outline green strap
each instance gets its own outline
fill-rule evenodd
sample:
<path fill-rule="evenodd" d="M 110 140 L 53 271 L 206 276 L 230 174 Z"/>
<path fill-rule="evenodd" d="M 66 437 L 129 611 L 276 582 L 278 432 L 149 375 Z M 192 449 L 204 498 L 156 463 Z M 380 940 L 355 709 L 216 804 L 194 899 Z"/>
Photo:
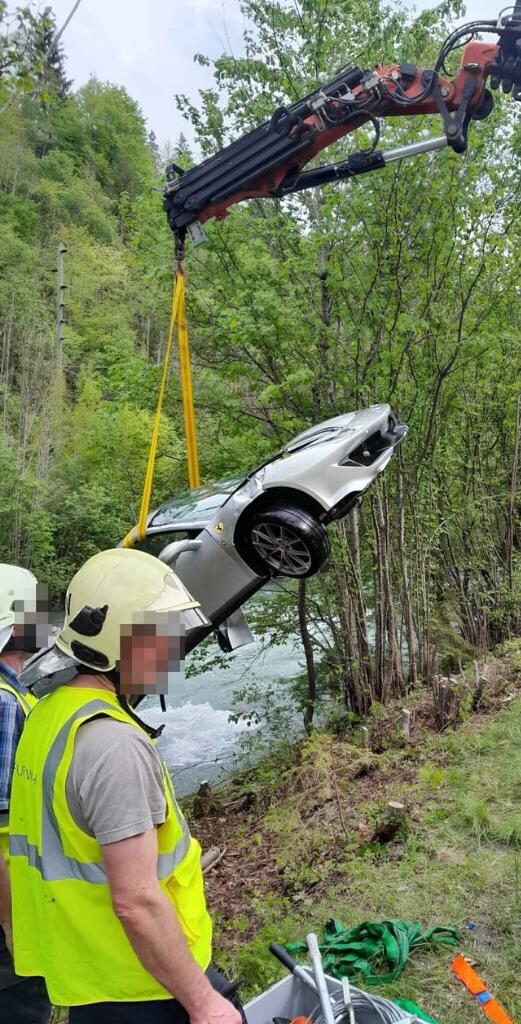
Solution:
<path fill-rule="evenodd" d="M 459 944 L 459 933 L 455 927 L 435 927 L 423 932 L 420 923 L 407 923 L 397 920 L 378 922 L 367 921 L 347 931 L 339 920 L 331 918 L 326 923 L 322 942 L 320 948 L 325 972 L 336 978 L 361 976 L 364 986 L 376 986 L 394 981 L 399 977 L 412 953 L 426 944 L 440 944 L 453 947 Z M 291 943 L 285 948 L 292 956 L 307 952 L 306 942 Z"/>
<path fill-rule="evenodd" d="M 417 1017 L 421 1020 L 427 1022 L 427 1024 L 437 1024 L 437 1022 L 432 1018 L 428 1016 L 412 1002 L 408 1000 L 393 1000 L 394 1003 L 402 1009 L 411 1014 Z"/>

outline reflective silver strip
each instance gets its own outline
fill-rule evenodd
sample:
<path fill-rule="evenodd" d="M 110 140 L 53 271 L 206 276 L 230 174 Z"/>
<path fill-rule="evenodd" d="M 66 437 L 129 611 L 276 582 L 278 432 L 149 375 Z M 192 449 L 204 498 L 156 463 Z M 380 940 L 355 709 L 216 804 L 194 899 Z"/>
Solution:
<path fill-rule="evenodd" d="M 107 711 L 107 702 L 95 700 L 83 706 L 62 727 L 52 745 L 44 766 L 42 785 L 42 855 L 34 844 L 30 844 L 25 835 L 15 834 L 9 837 L 10 856 L 25 856 L 30 866 L 35 868 L 46 881 L 76 879 L 86 881 L 92 884 L 107 884 L 107 877 L 103 864 L 83 862 L 65 855 L 53 804 L 54 786 L 59 765 L 63 757 L 71 728 L 76 720 Z M 186 856 L 190 845 L 190 835 L 187 824 L 174 800 L 174 806 L 184 833 L 172 852 L 158 855 L 157 874 L 159 879 L 167 878 Z M 167 786 L 170 778 L 166 772 Z"/>
<path fill-rule="evenodd" d="M 177 803 L 171 777 L 166 766 L 163 761 L 163 776 L 170 795 L 175 814 L 178 821 L 182 828 L 182 837 L 178 842 L 173 852 L 169 854 L 160 854 L 158 857 L 158 867 L 157 872 L 160 879 L 167 877 L 182 861 L 187 854 L 190 846 L 191 838 L 188 825 Z"/>
<path fill-rule="evenodd" d="M 30 866 L 36 868 L 45 881 L 56 881 L 68 879 L 76 879 L 88 882 L 92 884 L 107 884 L 107 876 L 102 864 L 96 863 L 82 862 L 64 855 L 58 856 L 40 855 L 36 846 L 28 843 L 26 837 L 22 835 L 10 835 L 9 840 L 10 856 L 22 856 L 26 857 Z M 184 835 L 172 853 L 158 855 L 157 864 L 157 875 L 160 880 L 169 876 L 181 862 L 187 854 L 190 842 L 190 835 L 186 843 Z"/>
<path fill-rule="evenodd" d="M 176 845 L 173 851 L 168 853 L 159 854 L 157 864 L 157 877 L 161 880 L 168 877 L 181 863 L 187 854 L 189 849 L 191 838 L 185 822 L 183 829 L 183 835 Z"/>
<path fill-rule="evenodd" d="M 107 884 L 106 874 L 102 865 L 95 863 L 85 863 L 66 857 L 63 853 L 59 856 L 46 854 L 40 855 L 36 846 L 28 843 L 26 837 L 22 835 L 10 835 L 9 840 L 10 856 L 22 856 L 26 857 L 30 866 L 36 868 L 45 881 L 54 881 L 68 879 L 77 879 L 89 882 L 93 884 Z"/>

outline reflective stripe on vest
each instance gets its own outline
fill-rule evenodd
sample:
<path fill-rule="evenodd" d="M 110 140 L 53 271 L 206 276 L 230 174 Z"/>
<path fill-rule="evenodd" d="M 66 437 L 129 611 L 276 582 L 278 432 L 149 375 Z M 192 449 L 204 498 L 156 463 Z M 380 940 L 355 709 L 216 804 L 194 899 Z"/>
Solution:
<path fill-rule="evenodd" d="M 37 701 L 35 697 L 27 691 L 23 693 L 21 686 L 18 682 L 16 674 L 6 666 L 0 663 L 0 689 L 12 695 L 17 700 L 25 719 Z M 9 811 L 0 812 L 0 851 L 6 863 L 9 864 L 8 822 L 9 818 Z"/>
<path fill-rule="evenodd" d="M 9 838 L 9 850 L 11 856 L 25 856 L 30 866 L 36 868 L 45 881 L 56 881 L 68 879 L 79 879 L 94 884 L 107 884 L 107 877 L 103 865 L 95 862 L 88 863 L 66 856 L 52 801 L 45 799 L 43 803 L 41 830 L 42 852 L 40 856 L 36 846 L 28 842 L 26 836 L 13 834 Z M 86 704 L 69 718 L 56 737 L 48 754 L 43 771 L 43 791 L 47 794 L 53 794 L 57 770 L 64 754 L 69 734 L 74 722 L 81 718 L 86 718 L 107 711 L 107 702 L 94 700 Z M 189 850 L 190 842 L 190 833 L 186 822 L 174 800 L 178 822 L 182 829 L 182 836 L 174 850 L 168 853 L 158 854 L 157 867 L 157 875 L 160 880 L 166 878 L 179 866 Z M 165 783 L 168 778 L 165 774 Z"/>
<path fill-rule="evenodd" d="M 24 693 L 12 684 L 4 673 L 4 667 L 0 665 L 0 689 L 14 696 L 18 702 L 26 718 L 38 699 L 27 691 Z"/>

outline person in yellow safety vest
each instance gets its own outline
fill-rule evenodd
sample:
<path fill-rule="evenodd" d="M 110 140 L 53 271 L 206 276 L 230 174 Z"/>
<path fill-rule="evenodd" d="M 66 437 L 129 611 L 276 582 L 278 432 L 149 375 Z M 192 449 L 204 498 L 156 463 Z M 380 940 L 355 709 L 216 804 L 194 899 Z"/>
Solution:
<path fill-rule="evenodd" d="M 40 614 L 37 610 L 37 581 L 29 570 L 15 565 L 0 563 L 0 1021 L 10 1024 L 45 1024 L 49 1021 L 51 1008 L 42 977 L 20 977 L 15 974 L 12 958 L 11 905 L 8 865 L 8 811 L 16 749 L 27 715 L 37 701 L 19 681 L 18 675 L 24 663 L 38 647 L 48 643 L 48 626 L 44 626 L 45 637 L 40 639 L 41 625 L 38 621 Z M 40 618 L 47 619 L 46 613 Z"/>
<path fill-rule="evenodd" d="M 184 636 L 209 625 L 200 609 L 168 566 L 147 553 L 121 548 L 97 553 L 78 571 L 67 590 L 64 625 L 52 648 L 36 656 L 26 665 L 21 679 L 43 697 L 29 715 L 17 752 L 10 811 L 10 842 L 15 966 L 18 974 L 43 974 L 53 1003 L 69 1007 L 69 1024 L 186 1024 L 240 1024 L 244 1019 L 235 991 L 211 966 L 212 926 L 206 905 L 198 842 L 192 837 L 175 798 L 168 770 L 161 762 L 154 743 L 156 732 L 138 718 L 129 701 L 150 693 L 165 693 L 181 669 Z"/>

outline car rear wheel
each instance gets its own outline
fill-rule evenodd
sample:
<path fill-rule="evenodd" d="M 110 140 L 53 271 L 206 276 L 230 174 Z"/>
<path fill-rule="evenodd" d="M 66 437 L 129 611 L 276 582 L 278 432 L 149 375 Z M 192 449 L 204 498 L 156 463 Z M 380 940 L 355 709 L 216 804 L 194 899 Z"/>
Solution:
<path fill-rule="evenodd" d="M 327 559 L 330 549 L 328 536 L 324 527 L 308 513 L 297 509 L 278 507 L 259 510 L 250 517 L 244 526 L 236 543 L 239 553 L 255 572 L 265 575 L 272 575 L 296 578 L 304 578 L 314 575 Z"/>

